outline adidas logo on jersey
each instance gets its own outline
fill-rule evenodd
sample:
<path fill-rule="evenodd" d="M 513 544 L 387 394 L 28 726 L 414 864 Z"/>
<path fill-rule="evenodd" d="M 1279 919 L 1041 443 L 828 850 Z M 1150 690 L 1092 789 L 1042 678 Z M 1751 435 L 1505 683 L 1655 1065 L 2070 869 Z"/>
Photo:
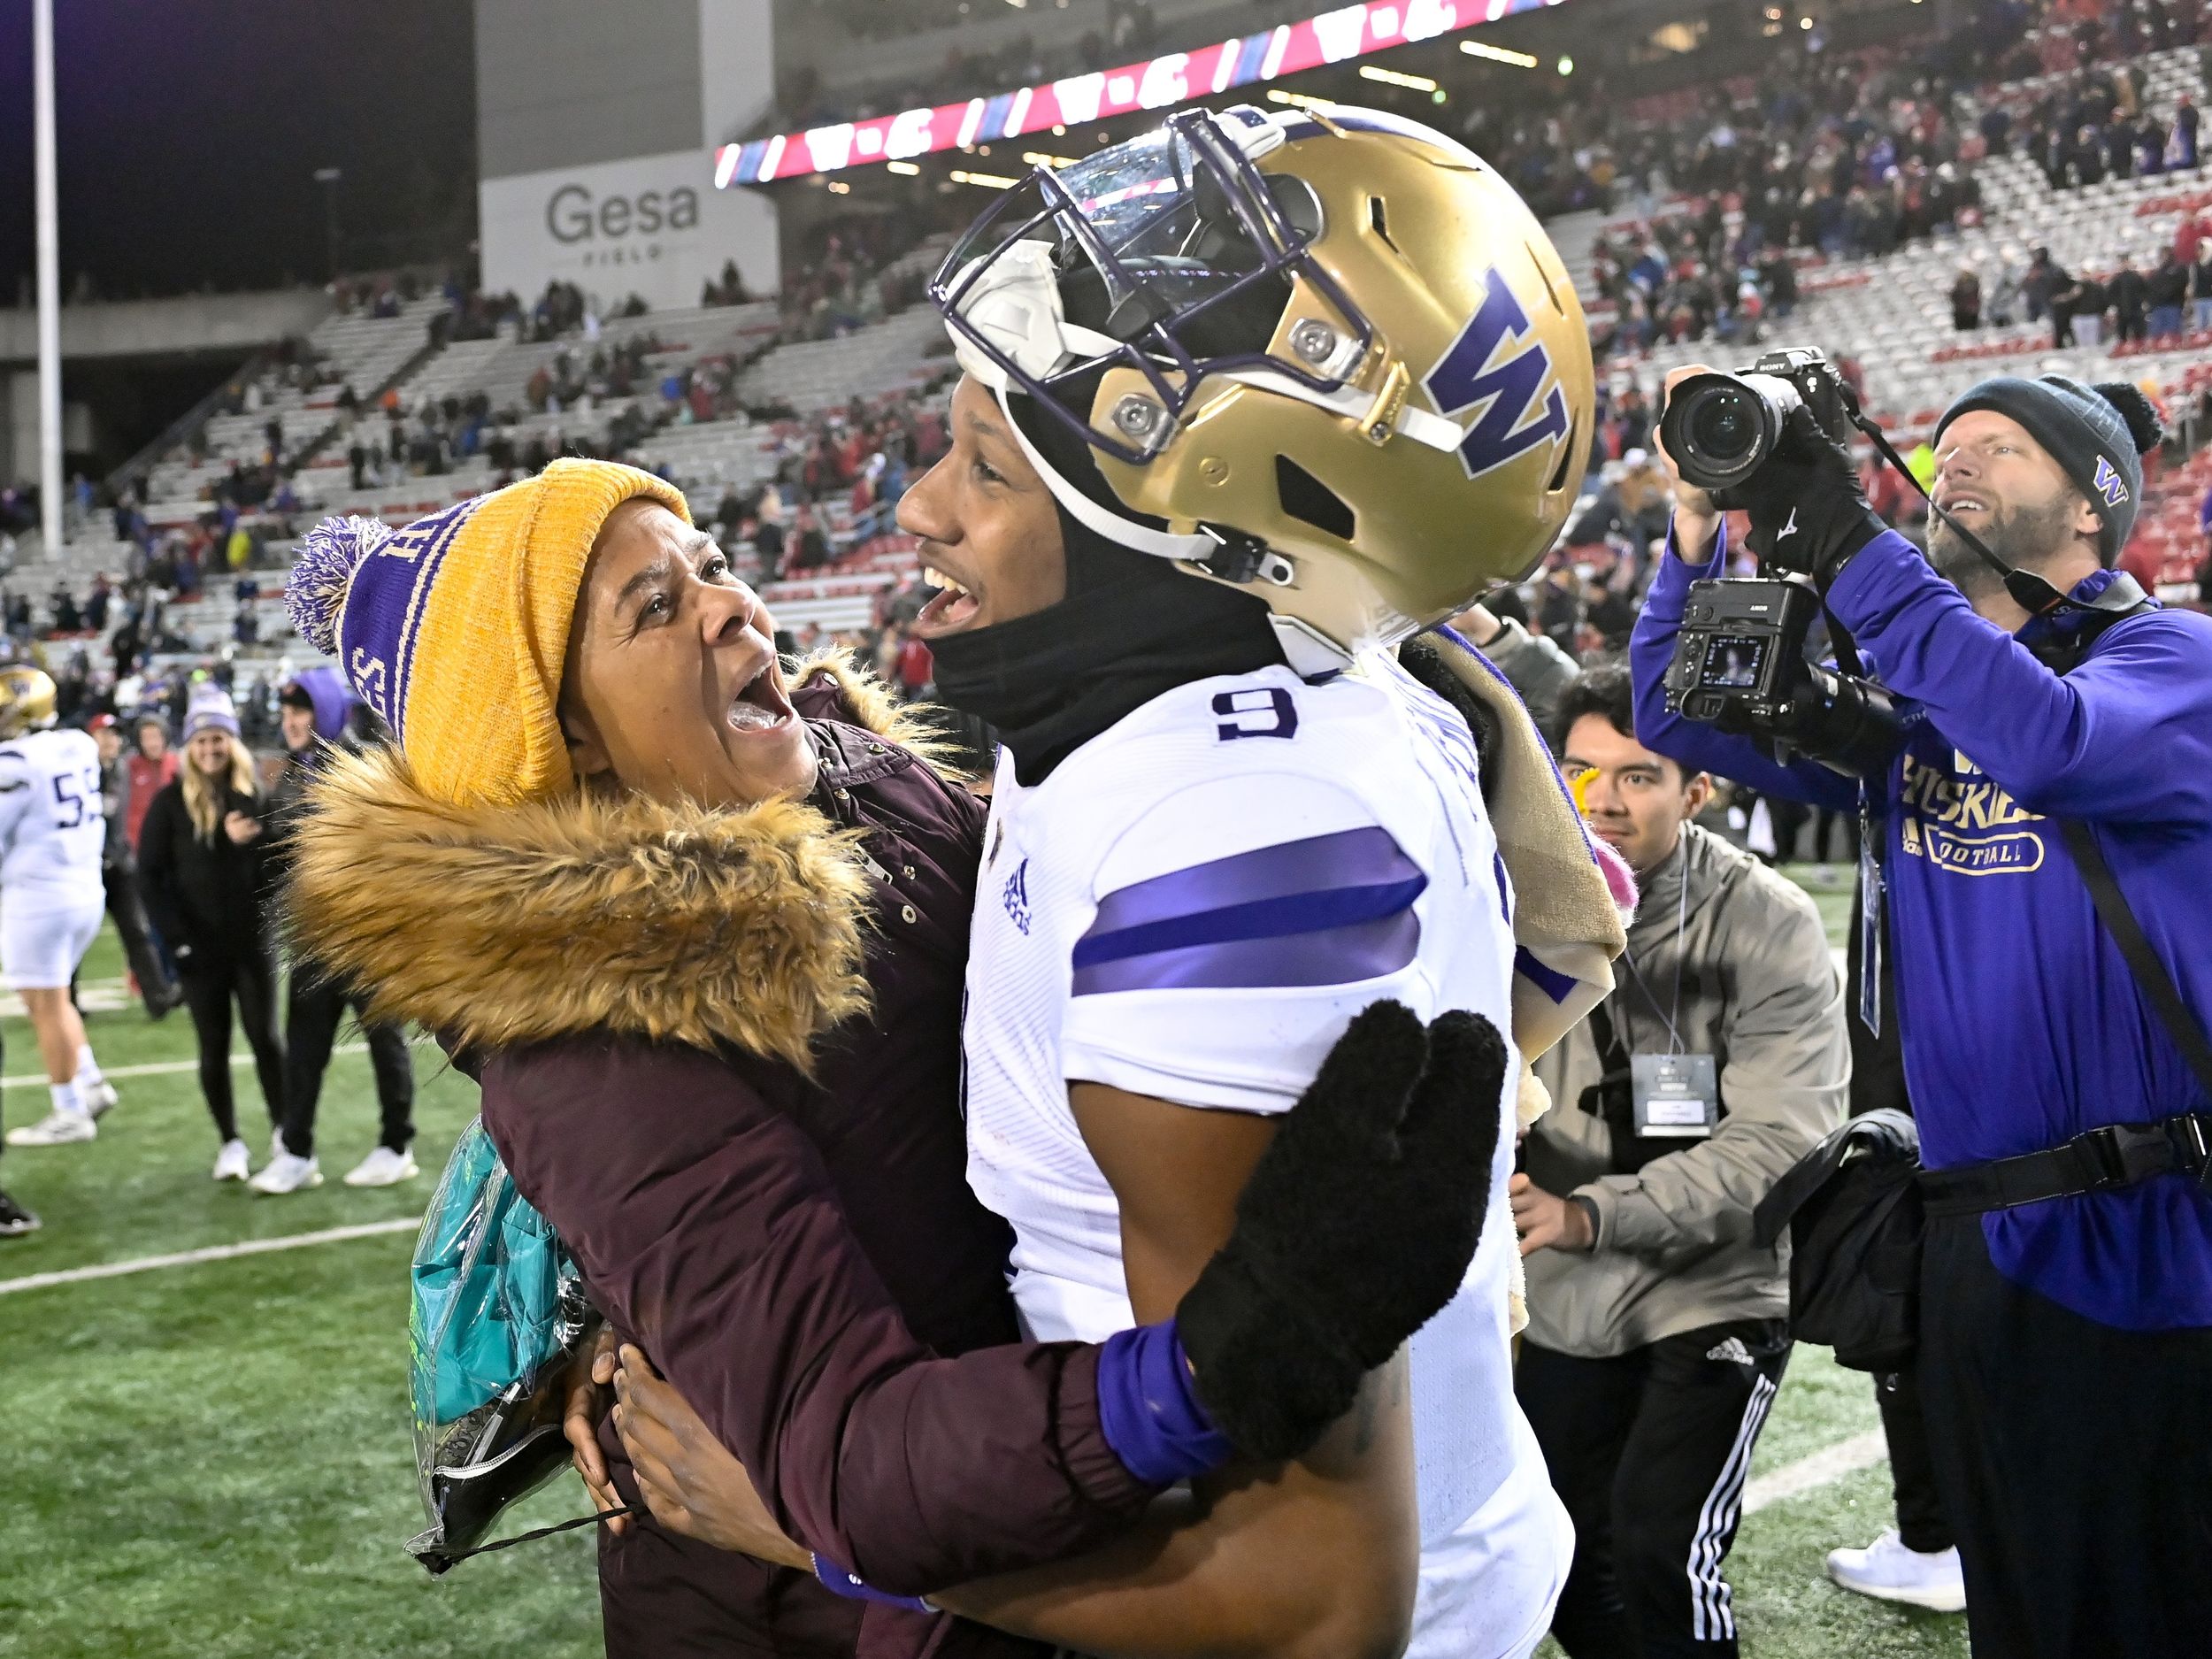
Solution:
<path fill-rule="evenodd" d="M 1709 1350 L 1705 1356 L 1709 1360 L 1747 1366 L 1754 1364 L 1754 1358 L 1740 1338 L 1732 1336 Z"/>

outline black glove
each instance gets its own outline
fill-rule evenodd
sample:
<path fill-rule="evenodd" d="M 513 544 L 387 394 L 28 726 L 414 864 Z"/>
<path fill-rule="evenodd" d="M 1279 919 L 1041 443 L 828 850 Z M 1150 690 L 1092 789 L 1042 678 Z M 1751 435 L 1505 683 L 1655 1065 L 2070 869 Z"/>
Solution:
<path fill-rule="evenodd" d="M 1752 520 L 1747 544 L 1762 561 L 1783 569 L 1829 580 L 1849 557 L 1887 526 L 1868 504 L 1849 455 L 1820 425 L 1809 410 L 1801 405 L 1791 411 L 1774 454 L 1746 481 L 1713 494 L 1716 504 L 1726 510 L 1745 510 Z"/>
<path fill-rule="evenodd" d="M 1448 1011 L 1426 1029 L 1401 1002 L 1379 1002 L 1356 1016 L 1262 1157 L 1237 1204 L 1235 1232 L 1179 1305 L 1176 1329 L 1193 1368 L 1194 1392 L 1217 1426 L 1246 1457 L 1270 1462 L 1300 1455 L 1353 1406 L 1363 1381 L 1458 1291 L 1482 1233 L 1499 1133 L 1507 1048 L 1494 1025 L 1471 1012 Z"/>

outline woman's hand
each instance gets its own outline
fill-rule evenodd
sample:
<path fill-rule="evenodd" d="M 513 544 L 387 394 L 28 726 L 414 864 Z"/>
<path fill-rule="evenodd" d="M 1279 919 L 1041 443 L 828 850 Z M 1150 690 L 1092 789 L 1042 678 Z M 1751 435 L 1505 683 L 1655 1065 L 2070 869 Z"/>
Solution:
<path fill-rule="evenodd" d="M 757 1494 L 742 1464 L 721 1444 L 677 1390 L 663 1379 L 640 1348 L 625 1344 L 614 1378 L 618 1401 L 613 1418 L 654 1518 L 669 1530 L 767 1562 L 812 1571 L 812 1555 L 781 1532 Z"/>
<path fill-rule="evenodd" d="M 257 839 L 263 832 L 263 826 L 258 819 L 242 811 L 232 810 L 225 816 L 224 830 L 234 844 L 243 846 Z"/>
<path fill-rule="evenodd" d="M 597 1424 L 609 1409 L 618 1343 L 611 1326 L 602 1325 L 592 1341 L 578 1354 L 571 1366 L 563 1423 L 564 1436 L 572 1448 L 572 1461 L 597 1510 L 603 1513 L 627 1507 L 612 1482 L 597 1437 Z M 624 1516 L 603 1524 L 610 1533 L 618 1535 L 629 1528 L 630 1519 Z"/>
<path fill-rule="evenodd" d="M 1722 513 L 1708 493 L 1683 483 L 1675 458 L 1666 449 L 1661 427 L 1655 423 L 1653 431 L 1654 446 L 1663 459 L 1673 488 L 1674 503 L 1672 533 L 1676 556 L 1694 565 L 1709 562 Z M 1661 407 L 1663 419 L 1665 404 L 1678 383 L 1694 375 L 1715 373 L 1709 365 L 1699 364 L 1682 366 L 1666 374 Z"/>

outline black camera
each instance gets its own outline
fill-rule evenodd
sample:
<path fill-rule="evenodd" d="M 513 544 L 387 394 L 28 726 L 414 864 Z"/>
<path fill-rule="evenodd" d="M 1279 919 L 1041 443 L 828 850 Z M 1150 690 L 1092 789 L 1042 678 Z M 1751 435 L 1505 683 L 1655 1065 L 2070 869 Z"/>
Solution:
<path fill-rule="evenodd" d="M 1662 442 L 1685 483 L 1709 492 L 1723 492 L 1749 478 L 1773 453 L 1792 411 L 1805 406 L 1825 432 L 1847 446 L 1854 434 L 1856 398 L 1822 352 L 1801 347 L 1766 353 L 1750 366 L 1731 373 L 1711 372 L 1683 380 L 1670 392 L 1661 422 Z"/>
<path fill-rule="evenodd" d="M 1806 643 L 1824 609 L 1819 594 L 1805 580 L 1763 576 L 1696 581 L 1690 588 L 1665 688 L 1668 710 L 1729 732 L 1762 738 L 1782 757 L 1800 751 L 1849 776 L 1880 771 L 1903 741 L 1904 727 L 1887 691 L 1855 673 L 1838 672 L 1809 660 Z M 1724 508 L 1728 488 L 1750 478 L 1774 452 L 1792 411 L 1803 405 L 1838 442 L 1847 442 L 1855 429 L 1856 401 L 1822 353 L 1795 348 L 1767 354 L 1745 371 L 1695 375 L 1675 387 L 1661 419 L 1662 439 L 1686 484 L 1716 492 Z M 1831 618 L 1830 634 L 1842 660 L 1857 666 L 1850 641 Z"/>
<path fill-rule="evenodd" d="M 1823 607 L 1811 586 L 1792 580 L 1755 578 L 1700 581 L 1690 587 L 1674 658 L 1665 680 L 1665 706 L 1684 717 L 1768 741 L 1782 758 L 1800 751 L 1848 776 L 1863 776 L 1880 771 L 1902 743 L 1905 727 L 1886 689 L 1869 680 L 1813 663 L 1807 658 L 1807 638 Z"/>

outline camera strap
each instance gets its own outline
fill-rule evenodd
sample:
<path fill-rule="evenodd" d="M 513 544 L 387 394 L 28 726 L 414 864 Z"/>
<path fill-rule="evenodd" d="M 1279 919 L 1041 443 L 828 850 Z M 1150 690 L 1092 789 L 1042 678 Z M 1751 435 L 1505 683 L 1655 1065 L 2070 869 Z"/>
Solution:
<path fill-rule="evenodd" d="M 1927 503 L 1931 514 L 1939 518 L 2001 579 L 2008 595 L 2033 618 L 2047 618 L 2067 611 L 2116 618 L 2138 607 L 2146 595 L 2139 584 L 2124 572 L 2094 598 L 2085 603 L 2062 593 L 2039 575 L 2011 566 L 1940 508 L 1876 424 L 1854 410 L 1850 419 L 1882 457 Z"/>
<path fill-rule="evenodd" d="M 2212 1192 L 2212 1112 L 2195 1112 L 2147 1123 L 2100 1125 L 2052 1149 L 1939 1171 L 1924 1171 L 1920 1179 L 1930 1216 L 1968 1214 L 2126 1186 L 2175 1170 L 2190 1175 Z M 2202 1092 L 2212 1100 L 2212 1038 L 2186 1003 L 2134 915 L 2087 821 L 2061 818 L 2053 820 L 2087 888 L 2100 918 Z"/>
<path fill-rule="evenodd" d="M 2150 944 L 2121 890 L 2088 824 L 2079 819 L 2056 819 L 2063 843 L 2082 876 L 2099 914 L 2133 975 L 2207 1097 L 2212 1100 L 2212 1041 L 2182 997 L 2167 970 Z"/>

